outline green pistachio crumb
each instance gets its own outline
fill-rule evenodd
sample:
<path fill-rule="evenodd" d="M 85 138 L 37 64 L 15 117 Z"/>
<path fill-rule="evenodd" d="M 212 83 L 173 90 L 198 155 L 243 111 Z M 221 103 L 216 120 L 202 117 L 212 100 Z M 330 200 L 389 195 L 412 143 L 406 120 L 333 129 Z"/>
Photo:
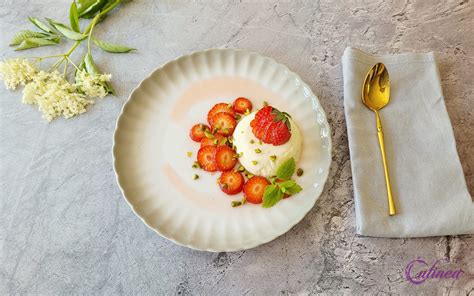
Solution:
<path fill-rule="evenodd" d="M 276 155 L 272 155 L 269 157 L 272 162 L 275 162 L 277 158 L 277 156 Z"/>
<path fill-rule="evenodd" d="M 214 138 L 214 135 L 210 132 L 206 130 L 204 133 L 207 138 L 212 139 Z"/>
<path fill-rule="evenodd" d="M 192 152 L 189 152 L 188 150 L 187 155 L 189 157 L 191 157 L 192 156 Z"/>
<path fill-rule="evenodd" d="M 261 153 L 262 151 L 262 150 L 258 148 L 256 149 L 255 150 L 256 153 Z"/>
<path fill-rule="evenodd" d="M 240 114 L 236 114 L 235 117 L 236 120 L 240 120 L 241 119 L 241 115 Z"/>
<path fill-rule="evenodd" d="M 192 168 L 198 169 L 199 167 L 200 169 L 200 166 L 198 162 L 194 162 L 192 166 Z"/>
<path fill-rule="evenodd" d="M 250 141 L 250 144 L 254 144 L 255 142 L 252 138 Z"/>
<path fill-rule="evenodd" d="M 243 156 L 243 152 L 241 152 L 237 154 L 237 158 L 241 158 Z"/>
<path fill-rule="evenodd" d="M 264 101 L 263 104 L 264 108 L 266 106 L 268 106 L 268 102 Z"/>
<path fill-rule="evenodd" d="M 304 172 L 303 169 L 299 168 L 298 168 L 296 173 L 298 177 L 302 176 Z"/>
<path fill-rule="evenodd" d="M 258 163 L 258 161 L 254 160 L 252 162 L 253 165 L 257 165 Z"/>
<path fill-rule="evenodd" d="M 262 145 L 263 144 L 261 140 L 259 140 L 259 145 Z"/>
<path fill-rule="evenodd" d="M 232 201 L 231 204 L 232 207 L 237 207 L 242 205 L 243 204 L 242 201 Z"/>
<path fill-rule="evenodd" d="M 240 172 L 244 172 L 245 170 L 245 169 L 241 164 L 238 168 L 239 173 Z"/>
<path fill-rule="evenodd" d="M 218 139 L 214 139 L 213 142 L 216 146 L 218 143 Z"/>
<path fill-rule="evenodd" d="M 194 173 L 193 180 L 195 180 L 199 179 L 199 175 L 195 174 Z"/>
<path fill-rule="evenodd" d="M 248 109 L 246 109 L 244 115 L 246 116 L 250 114 L 250 110 Z"/>

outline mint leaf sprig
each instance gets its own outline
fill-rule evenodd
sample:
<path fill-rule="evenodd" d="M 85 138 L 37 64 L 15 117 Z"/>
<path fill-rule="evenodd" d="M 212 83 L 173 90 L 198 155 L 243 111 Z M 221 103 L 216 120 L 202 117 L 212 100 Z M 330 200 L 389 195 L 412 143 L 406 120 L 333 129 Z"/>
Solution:
<path fill-rule="evenodd" d="M 296 194 L 302 190 L 301 186 L 296 183 L 297 182 L 291 179 L 291 178 L 295 172 L 296 164 L 294 158 L 290 158 L 279 166 L 276 173 L 276 177 L 272 179 L 271 184 L 267 186 L 264 193 L 262 207 L 267 208 L 273 207 L 276 204 L 281 200 L 282 200 L 285 194 L 290 196 Z"/>

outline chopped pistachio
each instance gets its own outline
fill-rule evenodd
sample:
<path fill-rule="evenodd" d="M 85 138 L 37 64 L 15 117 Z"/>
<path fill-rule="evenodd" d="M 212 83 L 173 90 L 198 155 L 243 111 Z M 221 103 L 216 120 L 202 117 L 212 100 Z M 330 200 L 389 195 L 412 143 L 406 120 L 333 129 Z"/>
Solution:
<path fill-rule="evenodd" d="M 254 160 L 252 162 L 253 165 L 257 165 L 258 163 L 258 161 Z"/>
<path fill-rule="evenodd" d="M 214 139 L 213 142 L 213 144 L 217 145 L 218 143 L 218 139 Z"/>
<path fill-rule="evenodd" d="M 250 110 L 248 109 L 246 109 L 244 115 L 246 116 L 250 114 Z"/>
<path fill-rule="evenodd" d="M 245 169 L 241 164 L 238 168 L 239 173 L 240 172 L 244 172 L 245 170 Z"/>
<path fill-rule="evenodd" d="M 229 141 L 227 140 L 229 139 L 225 138 L 223 139 L 222 140 L 220 144 L 222 145 L 224 145 Z"/>
<path fill-rule="evenodd" d="M 261 153 L 262 151 L 262 150 L 258 148 L 256 149 L 255 150 L 256 153 Z"/>
<path fill-rule="evenodd" d="M 232 144 L 233 142 L 233 138 L 232 137 L 228 137 L 227 140 L 228 142 Z"/>
<path fill-rule="evenodd" d="M 191 157 L 192 156 L 192 152 L 189 152 L 188 150 L 187 155 L 189 157 Z"/>
<path fill-rule="evenodd" d="M 237 154 L 237 158 L 239 158 L 243 156 L 243 152 L 241 152 Z"/>
<path fill-rule="evenodd" d="M 240 114 L 236 114 L 235 117 L 236 120 L 240 120 L 241 119 L 241 115 Z"/>
<path fill-rule="evenodd" d="M 228 105 L 228 107 L 232 109 L 233 108 L 233 104 L 231 103 L 226 104 Z"/>
<path fill-rule="evenodd" d="M 230 133 L 230 129 L 226 128 L 222 129 L 222 132 L 225 134 L 229 134 Z"/>
<path fill-rule="evenodd" d="M 299 177 L 303 175 L 304 171 L 302 170 L 304 169 L 298 168 L 296 174 L 298 175 L 296 176 L 300 176 Z"/>
<path fill-rule="evenodd" d="M 248 179 L 252 178 L 254 175 L 248 172 L 245 174 Z"/>
<path fill-rule="evenodd" d="M 264 108 L 266 106 L 268 106 L 268 102 L 264 101 L 263 104 Z"/>
<path fill-rule="evenodd" d="M 259 145 L 262 145 L 263 144 L 261 140 L 259 140 L 258 144 L 259 142 Z"/>
<path fill-rule="evenodd" d="M 252 138 L 250 141 L 250 144 L 254 144 L 255 142 Z"/>
<path fill-rule="evenodd" d="M 199 175 L 195 174 L 194 173 L 193 180 L 195 180 L 199 179 Z"/>
<path fill-rule="evenodd" d="M 192 166 L 192 168 L 197 168 L 195 169 L 200 168 L 200 166 L 198 162 L 194 162 Z"/>
<path fill-rule="evenodd" d="M 272 162 L 275 162 L 277 158 L 277 156 L 276 155 L 273 155 L 269 156 L 269 157 Z"/>
<path fill-rule="evenodd" d="M 204 131 L 205 136 L 210 139 L 213 139 L 214 137 L 214 135 L 210 132 L 206 130 L 207 131 Z"/>
<path fill-rule="evenodd" d="M 231 204 L 232 207 L 237 207 L 242 205 L 243 204 L 242 201 L 232 201 Z"/>

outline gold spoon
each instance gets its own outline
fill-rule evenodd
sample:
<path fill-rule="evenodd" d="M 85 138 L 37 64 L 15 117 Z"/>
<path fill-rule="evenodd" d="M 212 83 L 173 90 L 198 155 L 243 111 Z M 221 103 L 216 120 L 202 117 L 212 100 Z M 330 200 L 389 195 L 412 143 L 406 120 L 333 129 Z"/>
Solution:
<path fill-rule="evenodd" d="M 381 63 L 376 63 L 369 71 L 365 79 L 362 91 L 362 100 L 365 106 L 375 112 L 378 138 L 383 162 L 388 199 L 389 215 L 392 216 L 396 214 L 395 206 L 392 195 L 390 182 L 386 159 L 382 126 L 379 114 L 379 110 L 388 104 L 390 99 L 390 84 L 389 75 L 385 65 Z"/>

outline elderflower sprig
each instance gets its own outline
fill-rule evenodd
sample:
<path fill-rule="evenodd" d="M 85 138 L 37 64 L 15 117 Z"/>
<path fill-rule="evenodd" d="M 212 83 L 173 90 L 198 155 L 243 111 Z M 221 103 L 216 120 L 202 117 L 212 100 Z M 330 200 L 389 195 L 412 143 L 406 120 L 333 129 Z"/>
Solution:
<path fill-rule="evenodd" d="M 69 12 L 69 26 L 53 19 L 46 18 L 47 24 L 36 17 L 29 17 L 30 22 L 37 27 L 40 31 L 23 30 L 16 34 L 9 44 L 19 50 L 25 50 L 42 46 L 58 45 L 62 40 L 74 40 L 73 46 L 66 53 L 47 56 L 9 59 L 0 63 L 0 77 L 4 82 L 6 88 L 15 90 L 19 85 L 24 86 L 22 102 L 28 104 L 37 105 L 39 110 L 43 113 L 43 117 L 50 121 L 59 116 L 67 118 L 87 112 L 87 106 L 94 103 L 94 98 L 103 98 L 109 94 L 113 94 L 113 89 L 110 84 L 111 74 L 103 73 L 97 67 L 92 56 L 91 44 L 93 44 L 104 51 L 114 53 L 126 53 L 135 49 L 122 45 L 114 44 L 97 39 L 93 34 L 95 26 L 103 20 L 109 12 L 122 2 L 121 0 L 78 0 L 72 2 Z M 77 66 L 71 58 L 74 51 L 85 40 L 87 40 L 87 51 Z M 81 32 L 79 18 L 92 19 L 86 27 Z M 41 61 L 55 59 L 47 70 L 41 69 Z M 74 70 L 74 78 L 72 83 L 67 79 L 72 70 Z M 59 68 L 63 67 L 60 74 Z"/>

